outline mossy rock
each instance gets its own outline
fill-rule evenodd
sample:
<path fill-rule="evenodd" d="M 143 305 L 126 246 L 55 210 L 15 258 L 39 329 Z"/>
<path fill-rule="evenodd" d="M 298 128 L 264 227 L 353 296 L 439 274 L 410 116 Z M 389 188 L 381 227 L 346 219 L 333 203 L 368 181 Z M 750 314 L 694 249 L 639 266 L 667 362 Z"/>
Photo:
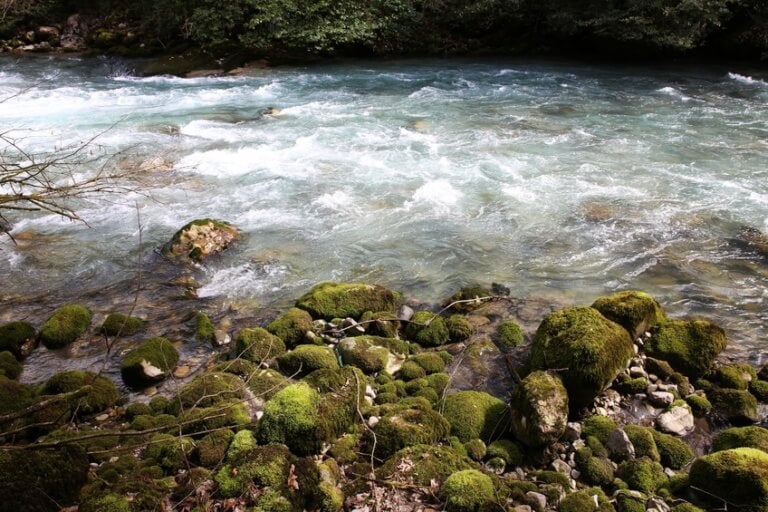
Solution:
<path fill-rule="evenodd" d="M 248 407 L 242 400 L 233 399 L 220 402 L 211 407 L 197 407 L 185 410 L 178 415 L 177 423 L 181 426 L 182 433 L 187 434 L 196 434 L 200 432 L 209 431 L 224 428 L 239 428 L 251 424 L 253 420 Z"/>
<path fill-rule="evenodd" d="M 502 353 L 508 353 L 519 346 L 524 342 L 524 334 L 522 328 L 515 322 L 511 320 L 508 320 L 501 323 L 498 327 L 493 340 Z"/>
<path fill-rule="evenodd" d="M 759 401 L 764 403 L 768 403 L 768 380 L 755 379 L 749 382 L 749 390 L 757 399 Z"/>
<path fill-rule="evenodd" d="M 215 344 L 216 339 L 215 334 L 215 327 L 209 316 L 202 312 L 200 312 L 195 315 L 194 321 L 195 325 L 195 340 L 201 342 Z"/>
<path fill-rule="evenodd" d="M 73 342 L 79 337 L 86 333 L 91 322 L 92 314 L 88 308 L 78 304 L 71 304 L 57 309 L 45 322 L 38 335 L 40 340 L 47 348 L 52 349 L 62 348 Z"/>
<path fill-rule="evenodd" d="M 441 488 L 440 493 L 446 503 L 446 510 L 450 512 L 476 512 L 484 505 L 492 502 L 495 498 L 495 492 L 492 479 L 486 474 L 474 469 L 468 469 L 453 473 L 446 479 Z"/>
<path fill-rule="evenodd" d="M 382 416 L 379 421 L 373 429 L 375 436 L 375 457 L 385 458 L 406 447 L 418 444 L 432 444 L 448 436 L 450 425 L 439 413 L 431 409 L 399 407 L 397 409 Z M 374 448 L 372 435 L 366 434 L 366 440 L 369 450 Z"/>
<path fill-rule="evenodd" d="M 582 436 L 586 438 L 595 437 L 600 443 L 604 444 L 607 442 L 609 434 L 618 427 L 614 419 L 610 417 L 601 415 L 594 415 L 583 421 L 582 428 Z"/>
<path fill-rule="evenodd" d="M 142 388 L 162 380 L 167 376 L 167 372 L 175 366 L 179 358 L 179 353 L 170 341 L 161 337 L 156 337 L 144 342 L 136 348 L 128 352 L 123 358 L 121 365 L 121 375 L 124 383 L 128 386 L 134 388 Z"/>
<path fill-rule="evenodd" d="M 629 332 L 632 337 L 636 338 L 660 322 L 666 319 L 666 315 L 658 302 L 650 295 L 644 292 L 636 291 L 621 291 L 608 296 L 598 298 L 591 306 L 596 309 L 605 317 L 622 326 Z"/>
<path fill-rule="evenodd" d="M 644 346 L 645 352 L 649 355 L 669 362 L 673 367 L 687 376 L 693 378 L 700 377 L 707 373 L 712 366 L 718 354 L 727 347 L 727 338 L 722 328 L 706 320 L 684 320 L 671 320 L 661 323 L 653 336 Z"/>
<path fill-rule="evenodd" d="M 499 458 L 503 459 L 506 465 L 510 467 L 517 467 L 521 465 L 523 461 L 523 453 L 518 445 L 512 441 L 507 439 L 500 439 L 488 444 L 486 457 L 489 459 L 495 458 Z"/>
<path fill-rule="evenodd" d="M 108 336 L 131 336 L 143 330 L 147 323 L 146 320 L 140 318 L 119 313 L 110 313 L 100 327 L 100 332 Z"/>
<path fill-rule="evenodd" d="M 367 311 L 396 311 L 400 301 L 400 294 L 378 285 L 370 285 L 358 283 L 325 282 L 315 286 L 307 293 L 298 299 L 296 306 L 310 313 L 313 318 L 321 318 L 329 321 L 335 318 L 359 318 Z"/>
<path fill-rule="evenodd" d="M 317 428 L 320 421 L 318 407 L 320 399 L 320 394 L 306 383 L 300 382 L 288 386 L 276 393 L 266 404 L 259 428 L 259 439 L 262 444 L 275 443 L 282 444 L 291 443 L 291 449 L 299 454 L 312 453 L 315 447 L 313 442 L 306 443 L 307 439 L 314 439 Z"/>
<path fill-rule="evenodd" d="M 196 448 L 194 441 L 190 438 L 185 436 L 177 436 L 169 434 L 159 433 L 151 436 L 147 447 L 144 454 L 144 459 L 152 462 L 162 468 L 167 475 L 171 475 L 176 473 L 180 469 L 188 467 L 192 458 L 192 455 Z"/>
<path fill-rule="evenodd" d="M 732 427 L 719 432 L 714 439 L 713 444 L 713 452 L 745 447 L 758 449 L 768 453 L 768 428 L 757 426 L 747 426 L 745 427 Z"/>
<path fill-rule="evenodd" d="M 646 512 L 646 504 L 648 497 L 644 494 L 637 491 L 622 490 L 615 494 L 616 506 L 617 512 Z"/>
<path fill-rule="evenodd" d="M 558 507 L 559 512 L 616 512 L 605 493 L 598 486 L 593 488 L 585 489 L 568 494 L 560 503 Z"/>
<path fill-rule="evenodd" d="M 387 338 L 397 338 L 400 328 L 400 321 L 396 314 L 385 311 L 375 312 L 367 311 L 360 318 L 361 323 L 366 322 L 364 325 L 367 334 Z"/>
<path fill-rule="evenodd" d="M 271 444 L 267 446 L 255 446 L 240 452 L 232 457 L 228 457 L 225 465 L 215 474 L 215 480 L 218 485 L 218 491 L 224 498 L 243 496 L 247 493 L 250 485 L 254 485 L 262 488 L 272 488 L 279 491 L 285 488 L 288 480 L 291 464 L 295 464 L 297 459 L 290 451 L 287 446 L 280 444 Z"/>
<path fill-rule="evenodd" d="M 475 299 L 492 296 L 491 291 L 481 286 L 477 286 L 475 285 L 462 288 L 453 294 L 443 305 L 447 306 L 453 302 L 469 300 L 473 302 L 464 302 L 452 305 L 450 310 L 458 313 L 467 313 L 476 310 L 484 303 Z"/>
<path fill-rule="evenodd" d="M 244 378 L 247 386 L 255 396 L 264 400 L 269 400 L 272 396 L 291 383 L 290 379 L 287 378 L 276 370 L 265 368 L 261 368 L 255 370 Z"/>
<path fill-rule="evenodd" d="M 413 361 L 424 369 L 427 375 L 444 372 L 446 365 L 446 358 L 439 353 L 435 352 L 423 352 L 412 356 L 411 356 L 409 360 Z"/>
<path fill-rule="evenodd" d="M 694 456 L 693 452 L 686 442 L 672 435 L 659 432 L 654 429 L 650 429 L 652 435 L 660 456 L 660 461 L 662 465 L 676 470 L 681 469 L 687 465 L 692 460 Z"/>
<path fill-rule="evenodd" d="M 32 325 L 23 321 L 14 321 L 0 326 L 0 351 L 9 351 L 18 359 L 24 358 L 24 347 L 35 342 L 36 332 Z"/>
<path fill-rule="evenodd" d="M 633 355 L 632 339 L 624 328 L 602 316 L 597 310 L 587 307 L 571 307 L 548 315 L 540 325 L 535 334 L 531 349 L 531 368 L 535 370 L 564 369 L 560 375 L 568 393 L 571 408 L 575 410 L 589 405 L 596 396 L 613 381 Z"/>
<path fill-rule="evenodd" d="M 105 511 L 116 512 L 132 512 L 131 502 L 127 497 L 111 493 L 99 496 L 87 496 L 79 505 L 78 512 L 101 512 Z"/>
<path fill-rule="evenodd" d="M 654 357 L 646 357 L 645 362 L 645 369 L 649 374 L 653 374 L 664 380 L 668 379 L 675 371 L 669 363 L 663 360 L 652 358 Z"/>
<path fill-rule="evenodd" d="M 196 262 L 200 262 L 212 255 L 222 252 L 239 239 L 240 235 L 238 229 L 226 222 L 212 219 L 197 219 L 186 224 L 175 233 L 170 241 L 162 247 L 162 254 L 168 257 L 186 259 Z"/>
<path fill-rule="evenodd" d="M 417 311 L 406 326 L 404 334 L 407 339 L 422 346 L 429 347 L 433 347 L 440 346 L 450 341 L 450 334 L 443 318 L 433 312 L 427 311 Z"/>
<path fill-rule="evenodd" d="M 22 510 L 32 512 L 56 512 L 62 507 L 73 504 L 77 500 L 80 489 L 86 482 L 89 465 L 85 451 L 77 445 L 70 444 L 51 449 L 0 450 L 0 494 L 3 498 L 0 502 L 0 512 L 13 512 Z"/>
<path fill-rule="evenodd" d="M 768 453 L 754 448 L 738 448 L 721 451 L 700 457 L 691 466 L 689 477 L 691 487 L 705 489 L 706 495 L 702 494 L 701 499 L 712 501 L 713 505 L 722 506 L 723 502 L 717 499 L 713 499 L 712 495 L 720 498 L 738 510 L 748 512 L 768 512 Z"/>
<path fill-rule="evenodd" d="M 218 372 L 207 372 L 197 376 L 191 381 L 182 387 L 178 394 L 170 400 L 168 412 L 172 414 L 177 414 L 183 410 L 195 407 L 210 407 L 231 399 L 243 399 L 247 397 L 245 382 L 239 377 L 230 373 Z"/>
<path fill-rule="evenodd" d="M 443 414 L 450 424 L 450 434 L 456 436 L 463 442 L 478 438 L 489 443 L 501 437 L 508 430 L 509 412 L 507 405 L 499 399 L 487 393 L 480 391 L 467 390 L 454 393 L 446 397 L 443 409 Z"/>
<path fill-rule="evenodd" d="M 266 330 L 272 334 L 278 337 L 284 342 L 286 346 L 291 348 L 304 342 L 307 333 L 313 330 L 312 316 L 307 311 L 294 307 L 284 313 L 267 325 Z"/>
<path fill-rule="evenodd" d="M 558 440 L 565 431 L 568 419 L 568 393 L 559 378 L 543 371 L 536 371 L 527 376 L 512 390 L 510 403 L 511 417 L 511 429 L 516 439 L 530 447 L 538 447 L 550 445 Z"/>
<path fill-rule="evenodd" d="M 440 372 L 431 374 L 426 377 L 428 385 L 439 395 L 442 396 L 445 390 L 448 386 L 450 382 L 451 378 L 448 374 Z"/>
<path fill-rule="evenodd" d="M 368 336 L 358 336 L 360 337 L 346 338 L 342 339 L 337 345 L 337 349 L 342 361 L 346 365 L 354 365 L 368 375 L 376 373 L 386 369 L 391 355 L 389 350 L 384 346 L 379 345 L 374 342 L 376 338 Z"/>
<path fill-rule="evenodd" d="M 283 374 L 290 376 L 302 377 L 318 369 L 333 369 L 339 367 L 338 361 L 334 352 L 331 348 L 323 346 L 309 345 L 299 345 L 298 347 L 282 355 L 277 358 L 278 367 Z"/>
<path fill-rule="evenodd" d="M 4 375 L 10 379 L 16 380 L 21 374 L 23 368 L 22 365 L 10 351 L 2 351 L 0 354 L 0 375 Z"/>
<path fill-rule="evenodd" d="M 749 384 L 753 379 L 757 379 L 756 372 L 751 366 L 747 365 L 738 364 L 736 365 L 730 365 L 720 366 L 716 368 L 708 375 L 708 379 L 721 387 L 726 388 L 744 390 L 748 389 Z"/>
<path fill-rule="evenodd" d="M 631 489 L 650 494 L 653 493 L 667 483 L 668 479 L 661 464 L 646 457 L 635 459 L 622 462 L 619 466 L 618 471 L 618 475 Z"/>
<path fill-rule="evenodd" d="M 247 381 L 254 373 L 262 368 L 258 365 L 248 360 L 241 358 L 235 358 L 233 359 L 220 361 L 210 368 L 210 371 L 229 373 L 240 376 L 242 378 Z"/>
<path fill-rule="evenodd" d="M 468 456 L 472 459 L 476 461 L 480 461 L 486 456 L 487 452 L 487 446 L 482 440 L 478 439 L 474 439 L 464 443 L 464 448 Z"/>
<path fill-rule="evenodd" d="M 120 394 L 112 381 L 105 377 L 91 372 L 79 370 L 71 370 L 58 373 L 48 379 L 40 391 L 45 395 L 53 395 L 77 391 L 85 386 L 90 386 L 90 390 L 83 396 L 70 400 L 70 410 L 79 414 L 89 414 L 101 412 L 117 404 Z"/>
<path fill-rule="evenodd" d="M 286 351 L 286 347 L 282 339 L 262 328 L 255 327 L 241 329 L 237 336 L 235 346 L 235 352 L 237 357 L 258 363 L 283 355 Z"/>
<path fill-rule="evenodd" d="M 617 380 L 617 382 L 614 386 L 614 389 L 620 393 L 626 395 L 633 395 L 646 392 L 648 385 L 648 379 L 644 377 L 630 378 L 623 379 L 621 374 Z"/>
<path fill-rule="evenodd" d="M 706 396 L 698 394 L 692 394 L 685 397 L 686 402 L 695 416 L 703 416 L 710 413 L 713 407 L 711 403 Z"/>
<path fill-rule="evenodd" d="M 126 419 L 131 420 L 137 416 L 148 415 L 150 416 L 154 414 L 154 412 L 148 404 L 140 402 L 134 402 L 127 405 L 125 409 L 125 415 Z"/>
<path fill-rule="evenodd" d="M 614 479 L 614 471 L 612 462 L 606 458 L 590 457 L 581 467 L 581 477 L 587 484 L 605 487 L 611 484 Z"/>
<path fill-rule="evenodd" d="M 424 368 L 415 361 L 411 360 L 406 360 L 399 369 L 396 374 L 398 377 L 404 381 L 409 381 L 426 377 L 427 374 Z"/>
<path fill-rule="evenodd" d="M 35 400 L 35 391 L 33 387 L 25 384 L 22 384 L 3 375 L 0 375 L 0 414 L 8 413 L 23 409 L 33 404 Z M 3 430 L 12 430 L 12 427 L 21 427 L 26 418 L 21 418 L 15 422 L 2 424 Z"/>
<path fill-rule="evenodd" d="M 758 422 L 760 418 L 757 409 L 757 401 L 755 397 L 747 391 L 743 390 L 720 388 L 714 388 L 708 392 L 708 397 L 712 404 L 714 413 L 733 424 L 739 426 Z"/>
<path fill-rule="evenodd" d="M 138 431 L 144 431 L 160 429 L 162 430 L 162 427 L 168 427 L 168 432 L 172 429 L 178 431 L 177 425 L 179 420 L 174 416 L 167 414 L 162 413 L 158 414 L 140 414 L 133 417 L 128 428 L 131 430 Z"/>
<path fill-rule="evenodd" d="M 654 461 L 659 462 L 661 457 L 655 441 L 653 433 L 655 430 L 652 428 L 637 425 L 627 424 L 623 429 L 635 449 L 635 457 L 646 457 Z"/>
<path fill-rule="evenodd" d="M 387 459 L 383 465 L 375 471 L 378 481 L 391 481 L 421 486 L 429 486 L 433 480 L 440 486 L 449 476 L 457 471 L 472 469 L 480 469 L 479 465 L 465 456 L 458 453 L 450 447 L 424 444 L 418 444 L 400 450 Z"/>
<path fill-rule="evenodd" d="M 449 338 L 452 343 L 455 343 L 467 341 L 473 334 L 474 330 L 471 324 L 467 318 L 461 315 L 452 315 L 445 320 L 445 324 L 449 334 Z"/>

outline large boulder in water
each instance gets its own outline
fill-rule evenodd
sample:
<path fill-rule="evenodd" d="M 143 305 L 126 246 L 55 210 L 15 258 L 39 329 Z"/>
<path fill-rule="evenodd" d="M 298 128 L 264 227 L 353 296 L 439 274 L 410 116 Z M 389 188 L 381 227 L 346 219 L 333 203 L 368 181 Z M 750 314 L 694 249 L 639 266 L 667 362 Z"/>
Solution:
<path fill-rule="evenodd" d="M 162 253 L 166 256 L 174 258 L 186 259 L 196 262 L 200 262 L 212 255 L 222 252 L 235 242 L 240 236 L 239 231 L 234 226 L 222 221 L 210 219 L 198 219 L 187 224 L 177 231 L 172 238 L 162 249 Z"/>
<path fill-rule="evenodd" d="M 23 321 L 14 321 L 0 326 L 0 351 L 10 351 L 17 359 L 21 359 L 30 353 L 36 342 L 36 331 L 32 325 Z"/>
<path fill-rule="evenodd" d="M 692 488 L 705 490 L 702 497 L 719 506 L 724 502 L 734 505 L 735 509 L 746 512 L 768 512 L 768 454 L 760 450 L 752 448 L 738 448 L 718 452 L 703 456 L 694 462 L 689 473 L 689 481 Z"/>
<path fill-rule="evenodd" d="M 621 291 L 608 296 L 598 298 L 591 306 L 596 309 L 607 318 L 625 327 L 634 338 L 638 336 L 666 318 L 664 311 L 656 300 L 647 293 L 636 291 Z"/>
<path fill-rule="evenodd" d="M 41 341 L 47 348 L 52 349 L 61 348 L 73 342 L 85 333 L 90 325 L 92 317 L 91 311 L 87 308 L 78 304 L 70 304 L 57 309 L 46 321 L 40 330 L 39 337 Z"/>
<path fill-rule="evenodd" d="M 121 364 L 121 376 L 126 385 L 133 388 L 142 388 L 163 380 L 167 374 L 176 364 L 179 358 L 179 353 L 169 340 L 161 337 L 156 337 L 145 342 L 125 355 Z"/>
<path fill-rule="evenodd" d="M 549 314 L 539 326 L 533 340 L 531 350 L 531 366 L 533 370 L 557 369 L 568 392 L 571 409 L 577 409 L 589 405 L 598 394 L 611 383 L 633 355 L 633 344 L 628 332 L 620 325 L 607 319 L 595 309 L 590 307 L 572 307 Z"/>
<path fill-rule="evenodd" d="M 381 311 L 394 312 L 398 306 L 400 298 L 399 294 L 381 286 L 356 283 L 324 282 L 315 286 L 308 292 L 298 299 L 296 306 L 310 313 L 313 317 L 329 320 L 348 317 L 359 318 L 367 311 Z"/>
<path fill-rule="evenodd" d="M 712 366 L 718 354 L 727 347 L 727 338 L 722 328 L 706 320 L 695 320 L 684 319 L 662 322 L 653 336 L 644 346 L 646 353 L 651 356 L 668 362 L 677 370 L 689 377 L 695 378 L 703 376 Z"/>

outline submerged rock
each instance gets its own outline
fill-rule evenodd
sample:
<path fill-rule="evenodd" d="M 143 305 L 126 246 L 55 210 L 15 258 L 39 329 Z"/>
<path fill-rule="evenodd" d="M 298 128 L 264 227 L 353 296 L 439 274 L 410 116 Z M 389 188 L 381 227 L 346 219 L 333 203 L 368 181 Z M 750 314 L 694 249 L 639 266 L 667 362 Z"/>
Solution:
<path fill-rule="evenodd" d="M 234 226 L 222 221 L 210 219 L 198 219 L 187 224 L 177 231 L 169 242 L 163 246 L 162 252 L 166 257 L 186 259 L 196 262 L 200 262 L 212 255 L 222 252 L 239 239 L 240 233 Z"/>
<path fill-rule="evenodd" d="M 138 347 L 128 352 L 123 358 L 121 365 L 121 376 L 126 385 L 133 388 L 143 388 L 162 380 L 167 376 L 167 372 L 174 367 L 179 358 L 179 354 L 171 342 L 164 338 L 156 337 L 145 342 Z"/>
<path fill-rule="evenodd" d="M 685 319 L 663 322 L 653 336 L 644 346 L 646 353 L 653 357 L 667 361 L 673 367 L 687 376 L 696 378 L 702 376 L 711 368 L 718 354 L 727 347 L 727 338 L 722 328 L 706 320 L 690 320 Z"/>
<path fill-rule="evenodd" d="M 39 335 L 40 340 L 47 348 L 52 349 L 61 348 L 73 342 L 85 333 L 90 325 L 92 316 L 91 310 L 79 304 L 71 304 L 58 309 L 50 316 L 41 329 Z"/>

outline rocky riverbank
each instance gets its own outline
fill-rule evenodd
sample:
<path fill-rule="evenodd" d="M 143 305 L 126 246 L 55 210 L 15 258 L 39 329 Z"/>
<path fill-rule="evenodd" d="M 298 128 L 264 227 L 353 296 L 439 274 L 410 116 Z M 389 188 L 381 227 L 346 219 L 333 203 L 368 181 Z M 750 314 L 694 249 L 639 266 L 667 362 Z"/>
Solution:
<path fill-rule="evenodd" d="M 190 335 L 163 337 L 152 329 L 152 314 L 139 318 L 128 310 L 112 312 L 97 327 L 87 303 L 63 305 L 39 326 L 17 320 L 0 326 L 0 469 L 0 511 L 78 510 L 83 511 L 193 510 L 198 511 L 366 510 L 663 511 L 723 510 L 768 511 L 768 366 L 756 368 L 719 359 L 728 342 L 726 332 L 707 319 L 669 318 L 660 304 L 644 292 L 626 291 L 597 299 L 593 304 L 566 308 L 521 303 L 501 285 L 461 289 L 440 306 L 428 307 L 373 283 L 319 283 L 280 314 L 234 326 L 199 313 L 185 319 Z M 94 368 L 64 371 L 34 385 L 17 381 L 38 342 L 53 350 L 65 350 L 85 340 L 100 340 L 119 362 L 119 375 Z M 204 260 L 235 242 L 239 232 L 228 224 L 205 219 L 187 224 L 162 251 L 167 259 L 187 266 Z M 208 347 L 208 357 L 193 358 L 184 346 Z"/>

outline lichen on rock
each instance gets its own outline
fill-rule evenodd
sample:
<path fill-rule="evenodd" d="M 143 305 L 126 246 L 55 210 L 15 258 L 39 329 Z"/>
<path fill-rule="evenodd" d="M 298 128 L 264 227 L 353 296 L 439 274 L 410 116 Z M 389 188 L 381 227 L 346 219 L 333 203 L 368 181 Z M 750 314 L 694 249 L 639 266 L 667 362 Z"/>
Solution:
<path fill-rule="evenodd" d="M 163 246 L 162 252 L 166 257 L 186 259 L 196 262 L 200 262 L 212 255 L 222 252 L 235 242 L 240 236 L 239 231 L 232 225 L 224 221 L 209 219 L 198 219 L 190 222 L 178 230 L 169 242 Z"/>

